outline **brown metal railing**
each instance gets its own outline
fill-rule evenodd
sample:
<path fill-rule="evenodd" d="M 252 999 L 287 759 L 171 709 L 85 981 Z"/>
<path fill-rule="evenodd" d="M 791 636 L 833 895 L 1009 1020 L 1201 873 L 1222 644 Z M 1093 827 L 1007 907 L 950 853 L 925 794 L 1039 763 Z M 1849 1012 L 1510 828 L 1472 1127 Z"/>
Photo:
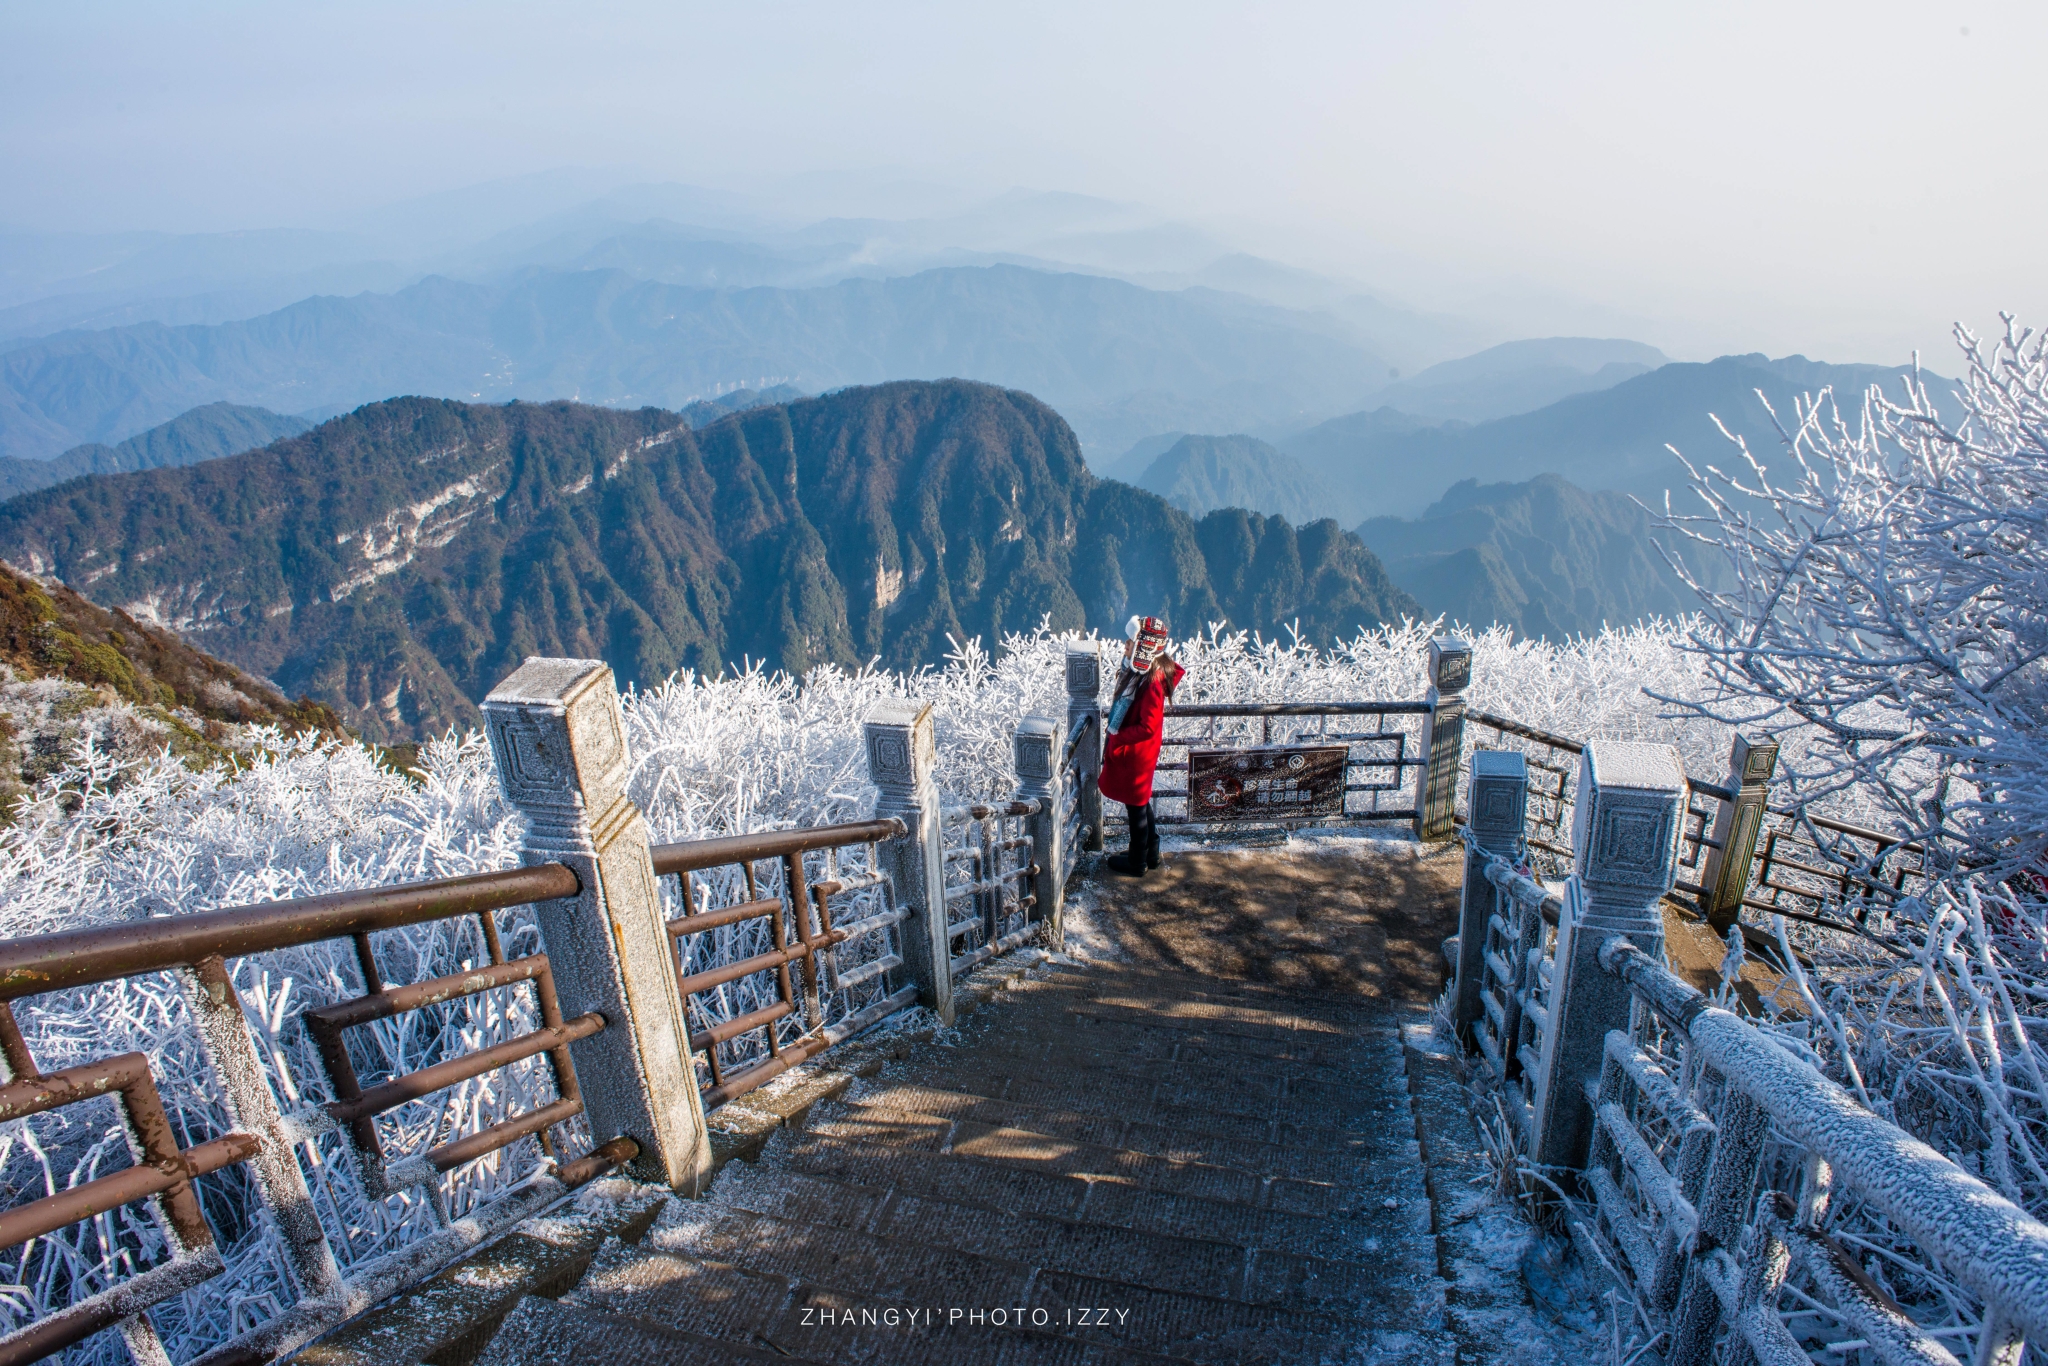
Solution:
<path fill-rule="evenodd" d="M 1032 837 L 1024 831 L 1024 819 L 1041 810 L 1038 800 L 1015 800 L 1005 803 L 975 803 L 943 809 L 941 816 L 943 826 L 967 825 L 962 843 L 948 844 L 943 853 L 950 972 L 957 977 L 985 961 L 1023 945 L 1038 929 L 1031 919 L 1038 898 L 1028 887 L 1041 871 Z M 964 909 L 965 915 L 955 918 L 955 907 Z"/>
<path fill-rule="evenodd" d="M 0 1338 L 0 1366 L 40 1359 L 112 1325 L 154 1340 L 143 1311 L 218 1274 L 224 1267 L 193 1190 L 196 1178 L 241 1163 L 295 1164 L 287 1145 L 238 1130 L 181 1150 L 144 1056 L 135 1052 L 43 1074 L 13 1015 L 11 1003 L 31 996 L 156 972 L 183 972 L 193 980 L 200 1001 L 229 1012 L 229 1030 L 242 1022 L 225 959 L 350 938 L 364 979 L 365 995 L 304 1012 L 336 1098 L 314 1108 L 352 1136 L 372 1195 L 392 1192 L 374 1116 L 545 1051 L 554 1067 L 558 1100 L 424 1153 L 401 1185 L 436 1176 L 534 1133 L 554 1157 L 547 1130 L 583 1111 L 568 1044 L 606 1027 L 598 1014 L 562 1020 L 544 953 L 506 963 L 495 912 L 537 901 L 579 895 L 576 873 L 562 864 L 544 864 L 443 880 L 239 907 L 0 941 L 0 1053 L 10 1074 L 0 1089 L 0 1122 L 24 1118 L 112 1093 L 140 1157 L 135 1167 L 0 1212 L 0 1247 L 14 1246 L 123 1205 L 151 1199 L 170 1254 L 169 1261 Z M 434 1005 L 528 982 L 536 989 L 542 1029 L 362 1089 L 342 1039 L 344 1030 Z M 370 938 L 376 932 L 471 915 L 478 917 L 492 963 L 487 968 L 398 988 L 384 986 Z M 320 1228 L 287 1215 L 279 1217 L 305 1294 L 313 1300 L 334 1271 Z M 554 1169 L 564 1187 L 582 1183 L 637 1156 L 634 1140 L 620 1137 Z M 267 1086 L 254 1053 L 213 1039 L 225 1085 L 246 1095 Z M 295 1119 L 297 1138 L 319 1131 L 303 1114 Z"/>
<path fill-rule="evenodd" d="M 1346 746 L 1345 818 L 1379 821 L 1410 820 L 1417 815 L 1415 800 L 1400 806 L 1381 805 L 1388 795 L 1410 791 L 1409 771 L 1426 767 L 1427 761 L 1416 748 L 1421 735 L 1403 728 L 1387 729 L 1387 717 L 1427 717 L 1432 709 L 1426 701 L 1329 701 L 1296 703 L 1194 703 L 1170 705 L 1164 709 L 1162 751 L 1180 749 L 1181 759 L 1162 759 L 1156 769 L 1163 773 L 1188 773 L 1191 763 L 1185 752 L 1195 746 L 1246 747 L 1282 744 Z M 1219 735 L 1219 722 L 1245 722 L 1258 720 L 1258 738 Z M 1332 718 L 1373 717 L 1372 730 L 1331 730 Z M 1275 741 L 1275 718 L 1316 719 L 1314 730 L 1283 728 Z M 1172 734 L 1170 722 L 1206 720 L 1202 735 Z M 1178 788 L 1154 787 L 1155 799 L 1186 800 L 1186 786 Z M 1162 825 L 1190 824 L 1185 815 L 1155 814 L 1155 820 Z M 1353 797 L 1362 797 L 1371 804 L 1354 808 Z"/>
<path fill-rule="evenodd" d="M 1764 813 L 1764 825 L 1741 906 L 1820 927 L 1871 937 L 1871 911 L 1894 904 L 1925 879 L 1923 846 L 1866 828 L 1784 806 L 1769 806 Z M 1569 834 L 1577 760 L 1584 743 L 1493 715 L 1472 711 L 1466 718 L 1468 727 L 1494 731 L 1495 747 L 1522 749 L 1528 759 L 1531 776 L 1527 824 L 1527 844 L 1551 857 L 1550 875 L 1568 870 L 1572 856 Z M 1674 892 L 1698 899 L 1710 894 L 1703 884 L 1709 853 L 1722 847 L 1712 834 L 1719 805 L 1736 801 L 1736 793 L 1720 784 L 1689 778 Z M 1831 907 L 1855 907 L 1846 917 L 1824 913 Z M 1506 736 L 1526 743 L 1509 746 Z"/>
<path fill-rule="evenodd" d="M 689 1048 L 703 1057 L 710 1084 L 700 1089 L 707 1110 L 743 1095 L 915 999 L 915 987 L 904 987 L 830 1029 L 823 1020 L 821 977 L 828 973 L 840 982 L 831 951 L 861 934 L 885 931 L 905 918 L 900 910 L 888 910 L 847 927 L 832 924 L 831 897 L 880 884 L 879 874 L 807 884 L 802 854 L 902 837 L 908 830 L 903 820 L 884 819 L 656 846 L 651 851 L 657 876 L 678 876 L 685 914 L 668 921 L 679 987 L 692 1021 Z M 714 929 L 756 921 L 766 922 L 772 945 L 766 952 L 692 973 L 686 971 L 688 938 Z M 775 998 L 769 1005 L 723 1020 L 715 1020 L 698 997 L 757 974 L 772 974 Z M 698 909 L 691 874 L 736 864 L 741 870 L 745 899 L 723 907 Z M 758 1029 L 767 1055 L 729 1074 L 720 1055 L 721 1047 Z M 782 876 L 781 893 L 763 896 L 755 863 L 779 860 Z M 800 1013 L 804 1028 L 795 1038 L 785 1039 L 779 1022 Z M 900 955 L 883 954 L 879 977 L 903 963 Z M 791 973 L 792 966 L 802 970 L 801 995 Z"/>

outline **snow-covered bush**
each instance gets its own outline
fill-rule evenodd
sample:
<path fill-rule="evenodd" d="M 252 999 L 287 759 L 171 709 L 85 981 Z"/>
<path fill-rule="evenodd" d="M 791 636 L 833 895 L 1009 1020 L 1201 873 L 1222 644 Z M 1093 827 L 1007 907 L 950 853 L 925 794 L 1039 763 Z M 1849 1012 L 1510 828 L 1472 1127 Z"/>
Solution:
<path fill-rule="evenodd" d="M 1911 378 L 1897 400 L 1871 388 L 1852 424 L 1827 390 L 1798 402 L 1776 472 L 1734 435 L 1741 467 L 1729 474 L 1710 465 L 1693 468 L 1693 482 L 1708 511 L 1665 520 L 1691 543 L 1686 555 L 1724 569 L 1732 586 L 1718 589 L 1679 564 L 1705 609 L 1688 643 L 1716 685 L 1704 696 L 1670 691 L 1673 703 L 1727 723 L 1787 732 L 1803 742 L 1783 767 L 1796 796 L 1811 799 L 1851 790 L 1882 803 L 1891 833 L 1931 841 L 1976 876 L 2036 866 L 2048 843 L 2048 340 L 2008 320 L 2006 332 L 1989 351 L 1965 329 L 1956 329 L 1965 364 L 1961 422 L 1946 424 L 1924 382 Z"/>
<path fill-rule="evenodd" d="M 422 747 L 418 782 L 393 774 L 356 747 L 270 733 L 242 766 L 195 772 L 169 754 L 113 756 L 84 735 L 65 766 L 38 786 L 0 839 L 0 935 L 15 935 L 501 868 L 517 863 L 523 823 L 500 799 L 487 745 L 478 733 L 447 735 Z M 800 681 L 757 669 L 710 679 L 684 674 L 623 699 L 632 769 L 631 790 L 658 841 L 857 819 L 873 811 L 858 723 L 875 699 L 905 695 L 933 703 L 940 744 L 939 781 L 948 801 L 992 798 L 1012 790 L 1011 732 L 1023 714 L 1064 715 L 1064 654 L 1075 638 L 1043 631 L 1006 640 L 996 656 L 970 641 L 944 667 L 905 675 L 820 667 Z M 1474 705 L 1569 733 L 1670 738 L 1709 774 L 1721 764 L 1725 743 L 1697 721 L 1665 721 L 1640 685 L 1686 677 L 1680 626 L 1660 624 L 1560 645 L 1516 641 L 1503 629 L 1475 633 Z M 21 1001 L 18 1012 L 40 1065 L 55 1068 L 138 1048 L 148 1057 L 186 1143 L 223 1130 L 179 991 L 168 978 L 140 978 Z M 1189 674 L 1184 700 L 1418 698 L 1431 624 L 1411 623 L 1363 634 L 1335 652 L 1211 631 L 1175 647 Z M 293 1297 L 274 1237 L 244 1180 L 231 1171 L 201 1183 L 228 1256 L 229 1274 L 155 1315 L 175 1355 L 188 1356 L 275 1312 Z M 303 1009 L 361 992 L 352 952 L 344 942 L 245 959 L 231 965 L 282 1107 L 324 1098 L 322 1073 L 297 1018 Z M 161 1252 L 146 1217 L 131 1209 L 9 1255 L 0 1325 L 16 1324 L 124 1277 Z M 0 1177 L 21 1199 L 88 1180 L 128 1161 L 113 1114 L 88 1105 L 0 1129 Z M 309 1146 L 301 1160 L 345 1264 L 399 1246 L 439 1217 L 418 1195 L 370 1200 L 332 1139 Z M 521 993 L 495 993 L 365 1030 L 385 1072 L 406 1070 L 534 1027 Z M 392 1114 L 385 1132 L 393 1152 L 413 1152 L 552 1095 L 539 1060 Z M 454 921 L 378 936 L 379 961 L 394 984 L 458 970 L 484 954 L 475 921 Z M 439 1196 L 457 1214 L 531 1172 L 540 1158 L 530 1139 L 451 1176 Z M 513 955 L 538 948 L 529 923 L 512 914 L 501 917 Z M 721 958 L 754 951 L 738 940 L 717 946 Z"/>

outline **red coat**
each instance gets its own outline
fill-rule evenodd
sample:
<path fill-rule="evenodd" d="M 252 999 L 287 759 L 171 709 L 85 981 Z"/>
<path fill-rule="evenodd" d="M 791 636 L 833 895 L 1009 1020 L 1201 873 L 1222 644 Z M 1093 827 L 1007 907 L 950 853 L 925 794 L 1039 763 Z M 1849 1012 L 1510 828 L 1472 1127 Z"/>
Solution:
<path fill-rule="evenodd" d="M 1129 806 L 1148 804 L 1152 797 L 1152 784 L 1163 735 L 1163 711 L 1170 688 L 1179 681 L 1180 668 L 1163 661 L 1140 681 L 1121 729 L 1106 736 L 1104 758 L 1099 783 L 1103 796 Z"/>

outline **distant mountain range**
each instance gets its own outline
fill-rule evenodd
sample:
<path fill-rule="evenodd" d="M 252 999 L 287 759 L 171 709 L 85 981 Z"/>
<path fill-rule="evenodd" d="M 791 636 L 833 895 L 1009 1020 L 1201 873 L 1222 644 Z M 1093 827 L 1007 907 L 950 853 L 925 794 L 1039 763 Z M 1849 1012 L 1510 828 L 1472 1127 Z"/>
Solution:
<path fill-rule="evenodd" d="M 197 406 L 222 401 L 286 412 L 332 412 L 397 393 L 480 401 L 566 397 L 614 406 L 679 405 L 705 394 L 788 381 L 810 391 L 908 377 L 969 377 L 1026 389 L 1062 409 L 1087 441 L 1112 450 L 1174 423 L 1234 430 L 1296 426 L 1386 382 L 1387 362 L 1356 344 L 1340 321 L 1210 290 L 1154 291 L 1105 277 L 1002 267 L 933 270 L 903 278 L 847 280 L 819 289 L 696 289 L 641 280 L 618 270 L 532 271 L 492 286 L 434 277 L 392 294 L 312 298 L 258 318 L 207 326 L 143 325 L 57 335 L 0 350 L 0 454 L 37 459 L 85 442 L 113 442 Z"/>
<path fill-rule="evenodd" d="M 111 474 L 194 463 L 245 451 L 306 430 L 312 424 L 302 418 L 275 413 L 266 409 L 219 402 L 197 407 L 111 447 L 97 442 L 75 447 L 49 460 L 28 460 L 0 457 L 0 500 L 88 474 Z"/>
<path fill-rule="evenodd" d="M 1291 523 L 1309 523 L 1330 515 L 1334 501 L 1327 487 L 1294 458 L 1255 437 L 1239 434 L 1226 436 L 1184 436 L 1154 459 L 1136 481 L 1137 486 L 1155 493 L 1195 517 L 1228 506 L 1284 517 Z"/>
<path fill-rule="evenodd" d="M 1218 620 L 1271 633 L 1296 620 L 1318 642 L 1418 610 L 1362 542 L 1327 519 L 1296 530 L 1287 520 L 1229 508 L 1196 520 L 1151 493 L 1089 475 L 1068 424 L 1036 398 L 977 383 L 898 382 L 742 411 L 695 431 L 686 416 L 654 408 L 625 411 L 569 403 L 481 405 L 418 397 L 377 402 L 256 451 L 201 463 L 78 480 L 0 504 L 0 557 L 177 631 L 240 666 L 330 705 L 372 738 L 403 741 L 476 719 L 475 702 L 528 653 L 606 658 L 628 684 L 750 658 L 801 671 L 818 663 L 916 665 L 942 658 L 949 640 L 1052 624 L 1117 629 L 1132 611 L 1156 612 L 1184 631 Z"/>
<path fill-rule="evenodd" d="M 1357 528 L 1357 535 L 1379 556 L 1398 585 L 1415 597 L 1426 613 L 1481 627 L 1499 621 L 1523 634 L 1559 640 L 1656 616 L 1676 616 L 1698 606 L 1657 551 L 1649 515 L 1625 494 L 1580 489 L 1552 474 L 1523 483 L 1481 486 L 1473 479 L 1457 484 L 1418 519 L 1373 518 Z"/>
<path fill-rule="evenodd" d="M 1627 340 L 1560 337 L 1510 342 L 1439 364 L 1385 387 L 1373 396 L 1375 404 L 1440 422 L 1452 419 L 1475 422 L 1536 410 L 1571 395 L 1602 390 L 1668 363 L 1668 358 L 1655 347 Z"/>
<path fill-rule="evenodd" d="M 1667 442 L 1696 462 L 1728 466 L 1734 451 L 1713 424 L 1716 415 L 1768 464 L 1781 453 L 1780 438 L 1756 392 L 1760 391 L 1788 423 L 1797 397 L 1832 385 L 1837 402 L 1853 414 L 1869 385 L 1880 384 L 1896 395 L 1905 367 L 1827 364 L 1796 356 L 1773 360 L 1759 354 L 1723 357 L 1707 363 L 1670 363 L 1596 392 L 1576 394 L 1531 412 L 1473 424 L 1433 424 L 1412 414 L 1382 409 L 1335 419 L 1277 443 L 1333 488 L 1345 517 L 1414 516 L 1452 483 L 1472 478 L 1482 483 L 1522 483 L 1544 473 L 1558 474 L 1581 488 L 1625 492 L 1661 509 L 1667 488 L 1683 503 L 1687 477 Z M 1947 382 L 1928 377 L 1939 400 Z"/>

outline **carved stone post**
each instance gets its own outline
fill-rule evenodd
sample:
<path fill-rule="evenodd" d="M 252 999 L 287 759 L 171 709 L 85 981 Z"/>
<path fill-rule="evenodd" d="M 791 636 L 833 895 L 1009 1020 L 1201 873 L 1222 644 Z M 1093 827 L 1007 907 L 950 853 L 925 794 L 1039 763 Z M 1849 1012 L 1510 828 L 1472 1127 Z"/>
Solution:
<path fill-rule="evenodd" d="M 1077 807 L 1082 847 L 1093 853 L 1103 849 L 1103 822 L 1102 799 L 1098 785 L 1104 745 L 1100 699 L 1100 656 L 1096 645 L 1068 647 L 1065 670 L 1068 699 L 1068 734 L 1078 719 L 1091 716 L 1094 722 L 1075 750 L 1075 773 L 1080 785 Z"/>
<path fill-rule="evenodd" d="M 1479 751 L 1472 754 L 1468 827 L 1477 848 L 1468 848 L 1462 889 L 1453 1016 L 1460 1038 L 1469 1042 L 1472 1029 L 1481 1017 L 1489 918 L 1496 907 L 1497 891 L 1483 873 L 1487 854 L 1518 864 L 1525 848 L 1524 830 L 1528 784 L 1526 756 L 1516 751 Z M 1502 1051 L 1512 1054 L 1511 1042 Z"/>
<path fill-rule="evenodd" d="M 863 722 L 869 773 L 879 792 L 876 816 L 902 818 L 910 831 L 904 838 L 882 842 L 878 849 L 900 905 L 910 913 L 900 932 L 906 968 L 919 990 L 920 1002 L 950 1025 L 953 1015 L 950 944 L 945 899 L 941 806 L 934 778 L 936 755 L 934 719 L 929 704 L 893 699 L 874 703 Z"/>
<path fill-rule="evenodd" d="M 711 1156 L 688 1043 L 688 1033 L 643 817 L 624 792 L 628 768 L 621 713 L 611 671 L 602 661 L 531 657 L 490 694 L 482 706 L 502 791 L 527 819 L 526 863 L 563 862 L 575 870 L 584 888 L 579 897 L 536 904 L 537 921 L 563 1012 L 570 1018 L 592 1010 L 603 1014 L 607 1028 L 571 1047 L 593 1137 L 599 1143 L 626 1134 L 641 1145 L 631 1174 L 695 1195 L 709 1177 Z"/>
<path fill-rule="evenodd" d="M 1600 1075 L 1607 1032 L 1631 1025 L 1631 994 L 1624 980 L 1601 969 L 1597 950 L 1610 936 L 1625 935 L 1646 953 L 1663 960 L 1663 922 L 1659 902 L 1674 883 L 1687 782 L 1676 750 L 1672 746 L 1596 740 L 1588 744 L 1581 758 L 1573 828 L 1574 865 L 1557 934 L 1533 1125 L 1533 1158 L 1540 1166 L 1582 1168 L 1591 1138 L 1591 1111 L 1586 1092 Z"/>
<path fill-rule="evenodd" d="M 1707 890 L 1700 907 L 1718 937 L 1724 938 L 1738 920 L 1742 901 L 1748 885 L 1779 747 L 1775 738 L 1736 736 L 1732 743 L 1727 787 L 1736 794 L 1733 801 L 1721 804 L 1710 834 L 1720 848 L 1708 848 L 1702 883 Z"/>
<path fill-rule="evenodd" d="M 1424 724 L 1420 749 L 1424 762 L 1418 785 L 1415 836 L 1421 842 L 1438 842 L 1453 837 L 1456 790 L 1461 755 L 1465 705 L 1460 695 L 1471 681 L 1471 646 L 1457 637 L 1436 637 L 1430 643 L 1428 659 L 1429 690 L 1426 699 L 1431 709 Z"/>
<path fill-rule="evenodd" d="M 1056 720 L 1036 716 L 1022 719 L 1014 736 L 1014 763 L 1018 780 L 1017 799 L 1039 801 L 1039 812 L 1025 819 L 1033 844 L 1033 859 L 1040 871 L 1029 883 L 1036 900 L 1029 918 L 1046 923 L 1046 946 L 1057 950 L 1063 942 L 1063 903 L 1064 833 L 1059 813 L 1063 797 L 1062 776 L 1057 767 L 1064 736 Z"/>

